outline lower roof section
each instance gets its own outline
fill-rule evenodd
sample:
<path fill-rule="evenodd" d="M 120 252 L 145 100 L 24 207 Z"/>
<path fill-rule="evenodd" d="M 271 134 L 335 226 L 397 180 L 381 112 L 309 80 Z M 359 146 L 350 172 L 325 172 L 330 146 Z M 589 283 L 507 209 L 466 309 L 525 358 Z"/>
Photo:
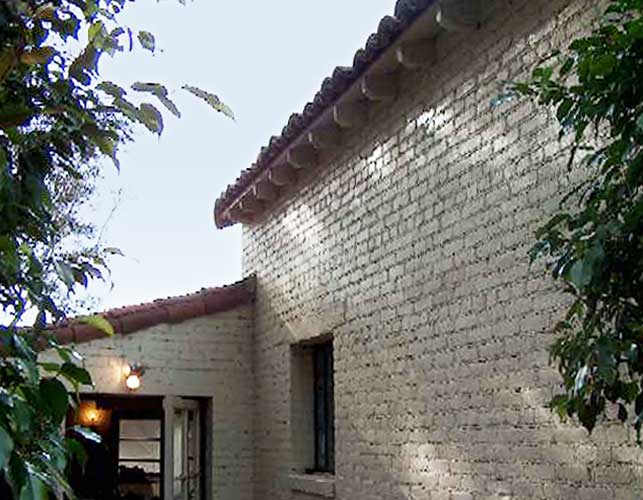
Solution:
<path fill-rule="evenodd" d="M 116 335 L 122 335 L 131 334 L 161 324 L 176 324 L 190 319 L 230 310 L 243 305 L 251 303 L 254 299 L 255 280 L 252 276 L 233 284 L 221 287 L 211 288 L 205 288 L 195 293 L 186 295 L 156 300 L 152 302 L 110 310 L 101 314 L 112 326 Z M 52 327 L 52 332 L 60 344 L 83 343 L 98 339 L 105 338 L 105 333 L 96 328 L 76 320 L 72 319 Z"/>

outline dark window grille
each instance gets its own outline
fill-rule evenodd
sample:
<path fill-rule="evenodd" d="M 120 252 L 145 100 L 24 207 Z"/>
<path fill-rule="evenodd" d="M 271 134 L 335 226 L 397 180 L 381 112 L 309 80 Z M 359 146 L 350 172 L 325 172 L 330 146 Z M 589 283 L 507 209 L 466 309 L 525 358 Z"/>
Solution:
<path fill-rule="evenodd" d="M 334 425 L 334 412 L 333 349 L 332 341 L 314 347 L 313 355 L 314 365 L 314 394 L 315 438 L 315 470 L 321 472 L 334 473 L 335 465 L 335 459 L 334 450 L 335 446 Z"/>

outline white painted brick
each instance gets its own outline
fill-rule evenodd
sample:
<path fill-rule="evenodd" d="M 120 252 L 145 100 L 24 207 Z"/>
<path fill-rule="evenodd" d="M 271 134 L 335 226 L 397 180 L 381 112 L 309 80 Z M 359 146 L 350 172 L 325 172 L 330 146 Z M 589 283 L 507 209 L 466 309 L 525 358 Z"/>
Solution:
<path fill-rule="evenodd" d="M 133 334 L 97 340 L 77 346 L 77 350 L 83 357 L 96 385 L 95 393 L 114 395 L 126 393 L 120 370 L 125 362 L 141 363 L 146 369 L 139 395 L 161 396 L 210 397 L 213 402 L 213 420 L 211 430 L 213 434 L 213 500 L 253 500 L 253 474 L 255 446 L 252 415 L 254 411 L 255 399 L 252 359 L 252 310 L 249 305 L 237 309 L 170 325 L 159 325 Z M 53 353 L 47 352 L 42 356 L 53 357 Z"/>
<path fill-rule="evenodd" d="M 493 0 L 491 20 L 477 33 L 439 35 L 437 64 L 425 70 L 403 74 L 400 97 L 390 105 L 377 107 L 367 128 L 349 138 L 345 154 L 318 174 L 318 178 L 278 208 L 262 223 L 244 228 L 244 272 L 258 274 L 254 353 L 256 392 L 256 499 L 303 500 L 284 483 L 292 464 L 289 406 L 290 377 L 287 332 L 295 324 L 323 325 L 324 308 L 339 301 L 347 304 L 345 318 L 330 327 L 335 337 L 337 462 L 336 497 L 341 500 L 474 499 L 638 498 L 642 495 L 643 461 L 622 430 L 601 429 L 590 439 L 584 431 L 559 422 L 544 406 L 561 381 L 548 363 L 549 328 L 561 313 L 561 297 L 539 267 L 529 268 L 527 254 L 537 223 L 554 208 L 559 193 L 578 179 L 564 170 L 569 143 L 558 141 L 551 115 L 522 100 L 492 110 L 490 102 L 502 89 L 502 81 L 525 77 L 538 57 L 584 30 L 597 13 L 591 0 Z"/>

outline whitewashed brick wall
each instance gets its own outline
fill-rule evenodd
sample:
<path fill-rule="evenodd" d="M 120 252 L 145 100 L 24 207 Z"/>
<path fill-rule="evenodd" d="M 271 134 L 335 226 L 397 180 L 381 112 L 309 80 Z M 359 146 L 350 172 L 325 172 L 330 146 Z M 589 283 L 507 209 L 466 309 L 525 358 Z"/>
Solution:
<path fill-rule="evenodd" d="M 255 395 L 253 385 L 254 381 L 252 365 L 252 306 L 243 306 L 236 309 L 186 321 L 178 324 L 163 324 L 129 335 L 102 339 L 79 345 L 76 349 L 85 357 L 85 364 L 96 384 L 95 393 L 117 395 L 127 392 L 123 384 L 121 370 L 124 362 L 140 363 L 146 368 L 142 387 L 136 395 L 200 397 L 212 398 L 213 406 L 212 438 L 213 448 L 213 500 L 252 500 L 253 455 L 252 422 Z"/>
<path fill-rule="evenodd" d="M 290 345 L 299 339 L 332 331 L 335 339 L 337 468 L 335 497 L 341 500 L 596 499 L 637 499 L 642 496 L 643 454 L 623 428 L 608 425 L 589 438 L 583 430 L 559 422 L 545 407 L 560 381 L 548 363 L 549 329 L 561 315 L 561 299 L 539 266 L 529 269 L 527 255 L 534 231 L 570 183 L 553 118 L 527 102 L 514 102 L 494 110 L 489 102 L 502 91 L 501 81 L 523 76 L 542 55 L 567 42 L 596 15 L 596 1 L 533 0 L 494 0 L 491 18 L 480 32 L 439 36 L 437 64 L 417 73 L 404 73 L 401 97 L 373 112 L 369 127 L 352 137 L 344 154 L 318 174 L 318 179 L 271 213 L 265 222 L 244 228 L 244 270 L 258 277 L 254 349 L 256 394 L 255 419 L 255 499 L 298 500 L 318 498 L 292 492 L 289 474 L 293 469 Z"/>

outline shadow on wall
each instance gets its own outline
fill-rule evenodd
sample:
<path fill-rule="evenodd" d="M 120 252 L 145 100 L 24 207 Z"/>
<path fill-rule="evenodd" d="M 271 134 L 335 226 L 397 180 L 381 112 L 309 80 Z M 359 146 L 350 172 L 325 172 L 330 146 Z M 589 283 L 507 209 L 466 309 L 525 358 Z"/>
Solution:
<path fill-rule="evenodd" d="M 254 229 L 253 244 L 266 253 L 274 242 L 266 232 L 286 234 L 268 272 L 259 271 L 258 331 L 267 332 L 260 347 L 265 357 L 311 335 L 333 331 L 336 366 L 337 499 L 344 500 L 387 500 L 517 498 L 640 498 L 642 494 L 643 456 L 623 427 L 608 424 L 589 438 L 583 430 L 559 422 L 545 407 L 560 381 L 548 364 L 549 328 L 560 314 L 564 300 L 537 268 L 529 269 L 526 256 L 534 229 L 572 179 L 561 175 L 566 160 L 550 116 L 521 101 L 500 109 L 490 109 L 490 102 L 501 89 L 500 81 L 519 77 L 556 44 L 573 37 L 581 19 L 587 25 L 595 2 L 576 2 L 577 8 L 564 10 L 567 1 L 506 1 L 496 1 L 498 9 L 490 28 L 476 34 L 450 35 L 439 41 L 440 63 L 429 73 L 409 77 L 407 90 L 395 105 L 403 115 L 392 130 L 387 110 L 372 122 L 379 124 L 370 137 L 356 137 L 355 143 L 373 145 L 364 151 L 350 151 L 340 168 L 330 168 L 276 217 L 276 226 Z M 275 420 L 258 426 L 274 438 L 287 436 L 288 418 L 266 391 L 259 411 L 275 410 Z M 270 493 L 284 498 L 276 477 L 283 472 L 278 456 L 259 451 L 259 481 L 271 477 Z M 287 378 L 287 355 L 282 353 L 276 361 L 264 361 L 266 371 Z M 288 444 L 279 442 L 280 452 L 288 453 Z M 420 84 L 425 95 L 410 92 Z"/>

